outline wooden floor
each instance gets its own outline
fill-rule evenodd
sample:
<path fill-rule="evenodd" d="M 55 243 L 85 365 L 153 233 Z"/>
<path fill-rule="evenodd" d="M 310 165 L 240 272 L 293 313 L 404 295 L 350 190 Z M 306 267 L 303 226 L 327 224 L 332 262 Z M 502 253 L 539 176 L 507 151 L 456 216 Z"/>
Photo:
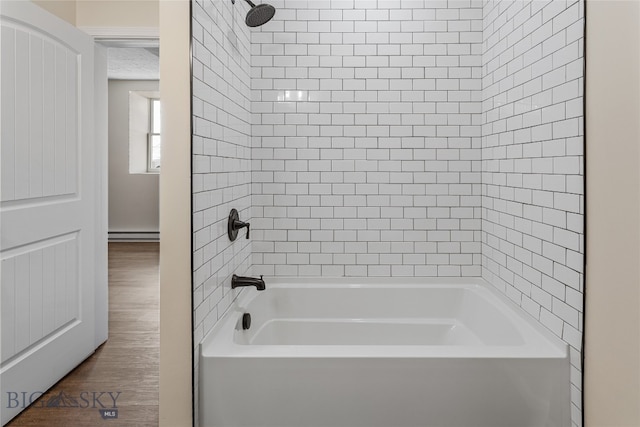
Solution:
<path fill-rule="evenodd" d="M 159 243 L 109 243 L 109 339 L 89 358 L 55 385 L 38 401 L 24 411 L 6 426 L 12 427 L 27 426 L 67 426 L 71 427 L 116 426 L 158 426 L 159 415 Z M 73 397 L 82 407 L 44 407 L 47 400 L 61 392 L 68 397 Z M 101 404 L 108 408 L 113 406 L 112 396 L 116 397 L 117 419 L 103 419 L 99 409 Z"/>

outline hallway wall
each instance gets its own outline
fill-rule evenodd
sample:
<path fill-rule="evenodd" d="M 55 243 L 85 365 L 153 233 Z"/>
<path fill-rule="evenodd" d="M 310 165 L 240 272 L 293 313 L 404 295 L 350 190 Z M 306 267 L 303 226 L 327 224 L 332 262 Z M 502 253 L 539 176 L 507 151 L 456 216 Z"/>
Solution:
<path fill-rule="evenodd" d="M 108 119 L 109 129 L 109 181 L 108 185 L 109 193 L 109 233 L 126 232 L 136 232 L 159 233 L 159 174 L 133 174 L 129 172 L 130 153 L 129 128 L 129 91 L 159 91 L 159 81 L 145 81 L 109 80 L 109 115 Z"/>

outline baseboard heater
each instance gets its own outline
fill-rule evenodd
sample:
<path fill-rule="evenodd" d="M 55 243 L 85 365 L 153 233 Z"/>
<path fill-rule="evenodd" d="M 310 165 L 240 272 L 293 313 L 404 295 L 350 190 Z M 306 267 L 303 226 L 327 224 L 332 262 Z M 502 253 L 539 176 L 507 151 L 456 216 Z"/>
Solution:
<path fill-rule="evenodd" d="M 110 232 L 108 234 L 108 242 L 156 242 L 160 241 L 160 232 L 149 232 L 127 231 Z"/>

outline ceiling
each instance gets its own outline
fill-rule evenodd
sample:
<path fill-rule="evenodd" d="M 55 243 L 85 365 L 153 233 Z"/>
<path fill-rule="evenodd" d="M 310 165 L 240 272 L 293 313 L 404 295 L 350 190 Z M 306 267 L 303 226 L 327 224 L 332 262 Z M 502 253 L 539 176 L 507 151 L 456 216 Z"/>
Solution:
<path fill-rule="evenodd" d="M 151 47 L 108 47 L 108 78 L 120 80 L 159 80 L 159 49 L 156 45 Z"/>

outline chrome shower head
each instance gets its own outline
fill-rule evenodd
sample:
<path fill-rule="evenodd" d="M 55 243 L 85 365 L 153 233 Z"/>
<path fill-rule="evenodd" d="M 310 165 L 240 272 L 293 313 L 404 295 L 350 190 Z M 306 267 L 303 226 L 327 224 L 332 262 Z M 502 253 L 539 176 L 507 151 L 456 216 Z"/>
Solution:
<path fill-rule="evenodd" d="M 246 16 L 245 22 L 247 26 L 252 27 L 257 27 L 262 25 L 266 23 L 274 17 L 275 13 L 275 9 L 272 5 L 266 4 L 262 4 L 256 5 L 250 0 L 244 0 L 249 4 L 251 8 Z M 235 4 L 235 0 L 232 0 L 232 4 Z"/>

